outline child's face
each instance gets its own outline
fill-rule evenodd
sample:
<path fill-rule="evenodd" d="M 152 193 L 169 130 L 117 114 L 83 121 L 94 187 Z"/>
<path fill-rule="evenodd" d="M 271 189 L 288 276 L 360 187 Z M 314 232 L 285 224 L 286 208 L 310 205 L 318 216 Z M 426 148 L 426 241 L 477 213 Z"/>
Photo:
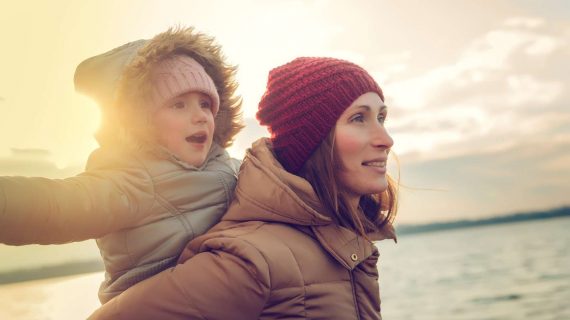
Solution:
<path fill-rule="evenodd" d="M 171 99 L 157 109 L 154 115 L 153 120 L 157 133 L 159 143 L 179 158 L 184 161 L 194 166 L 201 166 L 205 161 L 213 140 L 214 128 L 214 117 L 212 113 L 212 102 L 209 96 L 199 92 L 188 92 Z"/>

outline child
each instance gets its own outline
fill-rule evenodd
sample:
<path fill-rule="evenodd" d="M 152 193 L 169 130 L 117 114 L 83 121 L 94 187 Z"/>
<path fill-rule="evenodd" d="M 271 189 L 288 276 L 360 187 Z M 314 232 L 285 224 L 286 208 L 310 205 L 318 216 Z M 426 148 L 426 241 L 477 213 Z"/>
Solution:
<path fill-rule="evenodd" d="M 236 68 L 225 63 L 220 47 L 210 38 L 189 28 L 167 30 L 150 40 L 135 41 L 84 61 L 78 66 L 75 75 L 75 89 L 94 98 L 102 108 L 102 126 L 96 136 L 100 147 L 91 154 L 84 173 L 63 180 L 42 178 L 0 177 L 0 243 L 13 245 L 36 244 L 57 244 L 96 238 L 105 266 L 105 278 L 99 290 L 100 302 L 104 303 L 136 283 L 174 265 L 185 243 L 214 225 L 226 211 L 235 185 L 239 161 L 230 158 L 224 148 L 231 145 L 233 138 L 242 127 L 239 122 L 241 99 L 234 94 L 237 84 L 234 79 Z"/>

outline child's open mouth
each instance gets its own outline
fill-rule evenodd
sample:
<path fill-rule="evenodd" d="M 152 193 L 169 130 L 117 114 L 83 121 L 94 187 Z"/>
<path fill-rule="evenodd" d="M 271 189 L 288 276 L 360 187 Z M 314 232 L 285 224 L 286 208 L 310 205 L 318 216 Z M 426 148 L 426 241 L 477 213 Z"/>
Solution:
<path fill-rule="evenodd" d="M 186 141 L 192 143 L 197 143 L 201 144 L 206 142 L 207 139 L 207 135 L 204 133 L 199 133 L 186 137 Z"/>

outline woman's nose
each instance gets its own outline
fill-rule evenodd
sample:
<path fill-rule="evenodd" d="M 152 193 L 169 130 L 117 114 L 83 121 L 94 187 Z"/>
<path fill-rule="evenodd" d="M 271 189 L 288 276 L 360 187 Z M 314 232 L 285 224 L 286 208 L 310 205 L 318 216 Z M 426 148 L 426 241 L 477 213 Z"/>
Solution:
<path fill-rule="evenodd" d="M 379 125 L 374 127 L 373 134 L 372 142 L 375 147 L 381 147 L 389 149 L 393 146 L 394 142 L 392 138 L 389 134 L 384 125 Z"/>

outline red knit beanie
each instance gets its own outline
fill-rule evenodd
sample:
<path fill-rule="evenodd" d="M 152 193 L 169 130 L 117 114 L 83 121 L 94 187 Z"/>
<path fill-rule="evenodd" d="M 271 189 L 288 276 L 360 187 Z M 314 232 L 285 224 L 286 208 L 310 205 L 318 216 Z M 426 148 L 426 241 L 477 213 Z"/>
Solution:
<path fill-rule="evenodd" d="M 364 93 L 375 92 L 384 100 L 382 90 L 375 81 L 364 69 L 348 61 L 331 58 L 309 57 L 302 57 L 271 70 L 269 74 L 266 91 L 260 101 L 257 117 L 261 125 L 267 125 L 271 135 L 271 139 L 276 157 L 286 170 L 292 173 L 297 174 L 320 144 L 327 136 L 336 123 L 341 114 L 359 97 Z"/>

